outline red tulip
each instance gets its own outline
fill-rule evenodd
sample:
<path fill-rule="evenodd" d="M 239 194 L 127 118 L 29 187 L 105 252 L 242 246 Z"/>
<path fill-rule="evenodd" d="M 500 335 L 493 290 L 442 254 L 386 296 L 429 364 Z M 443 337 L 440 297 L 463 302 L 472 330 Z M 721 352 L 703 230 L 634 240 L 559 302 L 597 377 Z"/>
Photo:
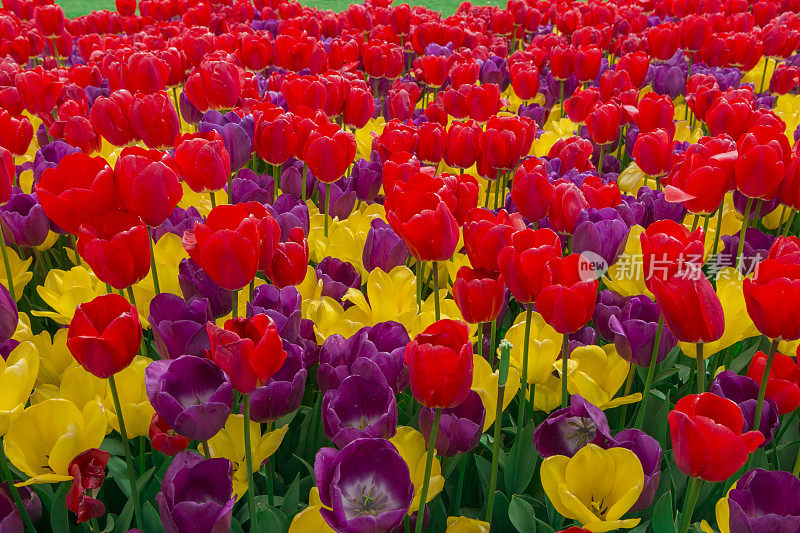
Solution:
<path fill-rule="evenodd" d="M 653 131 L 659 128 L 663 129 L 673 137 L 675 132 L 674 115 L 675 113 L 673 101 L 666 95 L 660 96 L 654 92 L 649 92 L 639 102 L 633 118 L 641 133 Z"/>
<path fill-rule="evenodd" d="M 768 258 L 757 264 L 753 278 L 745 279 L 743 289 L 747 311 L 759 331 L 766 336 L 774 339 L 793 340 L 800 339 L 800 310 L 794 304 L 800 296 L 800 263 L 796 255 L 778 259 Z"/>
<path fill-rule="evenodd" d="M 718 96 L 712 92 L 711 94 L 715 99 L 704 114 L 704 119 L 707 123 L 710 134 L 715 136 L 726 133 L 736 140 L 752 125 L 754 110 L 754 99 L 750 97 L 745 97 L 738 93 L 729 92 Z"/>
<path fill-rule="evenodd" d="M 511 68 L 510 73 L 511 81 L 514 92 L 522 101 L 527 101 L 535 98 L 539 90 L 539 71 L 535 66 L 521 65 L 517 68 Z"/>
<path fill-rule="evenodd" d="M 587 324 L 593 315 L 599 283 L 589 263 L 579 254 L 572 254 L 564 258 L 556 257 L 547 262 L 544 269 L 541 290 L 536 300 L 537 309 L 546 323 L 562 334 L 574 333 Z"/>
<path fill-rule="evenodd" d="M 551 73 L 556 80 L 562 81 L 567 79 L 574 73 L 575 49 L 568 46 L 556 46 L 550 50 L 550 61 Z"/>
<path fill-rule="evenodd" d="M 148 433 L 153 449 L 171 457 L 187 448 L 189 443 L 189 439 L 178 434 L 172 428 L 158 413 L 154 413 L 149 426 Z"/>
<path fill-rule="evenodd" d="M 472 86 L 466 91 L 465 100 L 469 116 L 474 120 L 480 123 L 486 122 L 491 117 L 496 114 L 500 107 L 500 91 L 497 85 L 493 84 L 487 84 L 478 86 Z"/>
<path fill-rule="evenodd" d="M 775 401 L 780 415 L 791 413 L 800 406 L 800 369 L 795 359 L 780 353 L 775 353 L 771 368 L 769 373 L 766 390 L 766 398 Z M 767 357 L 763 352 L 759 351 L 754 355 L 748 368 L 747 375 L 757 383 L 761 382 L 766 365 Z"/>
<path fill-rule="evenodd" d="M 455 168 L 469 168 L 474 165 L 477 158 L 477 150 L 481 133 L 481 129 L 479 125 L 473 121 L 469 121 L 464 123 L 458 122 L 453 122 L 448 129 L 443 156 L 445 163 L 449 166 Z"/>
<path fill-rule="evenodd" d="M 511 244 L 512 234 L 526 228 L 519 214 L 510 214 L 502 208 L 497 215 L 486 209 L 479 208 L 471 211 L 468 215 L 463 228 L 465 250 L 473 268 L 490 272 L 499 272 L 498 256 L 502 249 Z"/>
<path fill-rule="evenodd" d="M 554 230 L 561 234 L 572 234 L 577 224 L 579 215 L 582 211 L 590 206 L 581 189 L 577 187 L 574 183 L 563 180 L 560 180 L 555 183 L 553 198 L 550 205 L 549 221 Z"/>
<path fill-rule="evenodd" d="M 291 117 L 281 114 L 271 117 L 275 113 L 265 113 L 257 122 L 254 142 L 256 151 L 263 160 L 272 165 L 281 165 L 296 153 L 298 140 Z"/>
<path fill-rule="evenodd" d="M 210 357 L 229 377 L 234 388 L 241 393 L 248 394 L 258 386 L 265 384 L 281 367 L 286 359 L 286 355 L 277 327 L 272 319 L 264 314 L 257 314 L 250 318 L 234 318 L 226 321 L 223 329 L 210 322 L 206 325 L 210 341 Z"/>
<path fill-rule="evenodd" d="M 723 335 L 725 326 L 723 310 L 718 296 L 700 268 L 695 266 L 689 266 L 671 275 L 665 282 L 657 276 L 650 280 L 650 289 L 655 296 L 666 326 L 680 342 L 697 343 L 706 343 L 716 341 Z"/>
<path fill-rule="evenodd" d="M 570 137 L 566 139 L 559 139 L 548 151 L 547 158 L 559 158 L 561 171 L 562 175 L 570 170 L 575 169 L 580 173 L 594 168 L 591 159 L 593 151 L 592 143 L 588 140 L 577 137 Z"/>
<path fill-rule="evenodd" d="M 621 117 L 621 112 L 619 107 L 613 103 L 606 103 L 598 106 L 586 116 L 586 126 L 590 136 L 595 143 L 602 145 L 608 144 L 617 140 Z"/>
<path fill-rule="evenodd" d="M 505 294 L 505 285 L 499 272 L 489 272 L 464 266 L 460 268 L 453 284 L 453 297 L 465 321 L 472 324 L 477 324 L 491 321 L 497 318 L 502 308 Z"/>
<path fill-rule="evenodd" d="M 681 46 L 684 50 L 691 52 L 695 52 L 699 51 L 710 37 L 713 31 L 711 24 L 708 18 L 702 15 L 697 15 L 691 14 L 680 19 L 679 30 Z"/>
<path fill-rule="evenodd" d="M 192 190 L 199 193 L 219 190 L 224 187 L 230 174 L 230 157 L 225 147 L 224 141 L 218 132 L 211 131 L 206 133 L 186 134 L 181 135 L 176 141 L 174 159 L 181 177 Z"/>
<path fill-rule="evenodd" d="M 37 28 L 44 37 L 50 38 L 58 36 L 63 32 L 65 24 L 65 17 L 64 12 L 60 6 L 53 4 L 48 5 L 37 5 L 34 10 L 34 18 Z"/>
<path fill-rule="evenodd" d="M 210 109 L 223 110 L 233 109 L 238 102 L 242 91 L 241 70 L 233 63 L 225 61 L 203 61 L 194 74 L 190 75 L 185 84 L 186 95 L 190 102 L 200 111 L 206 111 Z"/>
<path fill-rule="evenodd" d="M 296 227 L 290 230 L 288 239 L 276 245 L 270 266 L 264 270 L 267 276 L 273 284 L 279 288 L 298 285 L 305 279 L 309 258 L 309 250 L 308 243 L 302 228 Z"/>
<path fill-rule="evenodd" d="M 133 96 L 126 90 L 122 89 L 111 93 L 108 97 L 99 97 L 90 108 L 89 117 L 93 129 L 113 145 L 119 147 L 128 145 L 137 140 L 137 136 L 129 117 L 129 111 L 133 103 Z"/>
<path fill-rule="evenodd" d="M 12 187 L 16 177 L 16 173 L 13 156 L 7 149 L 0 147 L 0 203 L 5 203 L 10 199 Z"/>
<path fill-rule="evenodd" d="M 538 158 L 529 158 L 519 165 L 512 181 L 511 197 L 514 205 L 522 216 L 529 221 L 536 222 L 547 216 L 554 196 L 555 190 L 549 180 L 543 163 Z"/>
<path fill-rule="evenodd" d="M 673 140 L 669 133 L 663 129 L 660 128 L 652 131 L 639 134 L 634 145 L 632 154 L 635 162 L 644 173 L 650 176 L 661 176 L 665 174 L 672 168 Z"/>
<path fill-rule="evenodd" d="M 598 88 L 593 87 L 585 89 L 577 89 L 572 96 L 566 99 L 564 103 L 564 109 L 571 121 L 578 123 L 584 123 L 590 111 L 597 105 L 601 98 Z"/>
<path fill-rule="evenodd" d="M 677 272 L 694 266 L 701 267 L 704 261 L 704 235 L 701 227 L 692 232 L 682 224 L 671 220 L 661 220 L 653 223 L 640 235 L 643 259 L 643 270 L 647 286 L 651 291 L 653 279 L 658 279 L 664 283 Z"/>
<path fill-rule="evenodd" d="M 432 87 L 439 88 L 444 84 L 448 77 L 447 58 L 440 55 L 424 55 L 414 60 L 414 73 L 416 77 L 427 85 Z"/>
<path fill-rule="evenodd" d="M 69 116 L 66 120 L 57 120 L 50 126 L 49 131 L 51 137 L 58 139 L 62 139 L 70 145 L 80 149 L 84 153 L 90 154 L 100 150 L 101 140 L 99 135 L 94 131 L 88 118 L 80 115 Z"/>
<path fill-rule="evenodd" d="M 632 88 L 637 89 L 643 85 L 648 73 L 650 64 L 650 57 L 642 51 L 637 51 L 623 55 L 615 67 L 617 72 L 623 71 L 628 75 Z"/>
<path fill-rule="evenodd" d="M 338 130 L 332 135 L 321 134 L 314 131 L 308 139 L 305 149 L 304 158 L 309 168 L 316 178 L 325 183 L 331 183 L 342 177 L 354 160 L 356 149 L 356 143 L 354 135 L 348 131 Z"/>
<path fill-rule="evenodd" d="M 165 221 L 182 197 L 183 192 L 173 160 L 158 150 L 148 150 L 138 147 L 130 147 L 123 150 L 116 162 L 114 173 L 121 205 L 127 210 L 142 218 L 143 222 L 149 226 L 158 226 Z"/>
<path fill-rule="evenodd" d="M 114 173 L 103 158 L 91 157 L 82 153 L 66 155 L 55 168 L 49 168 L 44 171 L 36 188 L 37 197 L 45 213 L 58 227 L 77 236 L 81 224 L 92 223 L 109 211 L 115 208 L 117 204 Z"/>
<path fill-rule="evenodd" d="M 755 126 L 746 133 L 740 137 L 737 143 L 738 156 L 734 168 L 734 181 L 737 189 L 750 198 L 774 199 L 778 194 L 790 162 L 791 149 L 784 133 L 774 128 L 766 126 Z"/>
<path fill-rule="evenodd" d="M 90 494 L 96 495 L 102 485 L 105 478 L 105 469 L 110 457 L 110 453 L 96 448 L 92 448 L 79 454 L 70 461 L 68 468 L 68 472 L 72 477 L 71 485 L 65 497 L 65 506 L 73 513 L 77 515 L 76 523 L 80 524 L 103 515 L 106 510 L 104 503 L 94 498 Z M 86 491 L 92 491 L 87 495 Z"/>
<path fill-rule="evenodd" d="M 595 46 L 587 45 L 578 47 L 575 53 L 574 62 L 574 71 L 576 78 L 579 82 L 585 82 L 592 81 L 598 76 L 602 57 L 602 53 L 600 49 Z"/>
<path fill-rule="evenodd" d="M 248 207 L 237 204 L 216 206 L 209 214 L 205 223 L 196 223 L 192 230 L 187 230 L 183 236 L 183 245 L 193 260 L 198 263 L 214 282 L 228 290 L 239 290 L 253 280 L 259 265 L 260 251 L 260 236 L 258 230 L 258 220 L 249 211 Z"/>
<path fill-rule="evenodd" d="M 126 17 L 133 16 L 135 12 L 136 8 L 136 0 L 115 0 L 115 6 L 120 15 Z"/>
<path fill-rule="evenodd" d="M 430 165 L 437 165 L 442 160 L 445 140 L 448 137 L 444 126 L 434 122 L 428 122 L 420 125 L 418 132 L 418 140 L 416 154 L 419 160 L 424 163 Z"/>
<path fill-rule="evenodd" d="M 92 374 L 102 379 L 107 378 L 126 368 L 132 361 L 139 350 L 142 336 L 142 330 L 137 310 L 121 296 L 114 294 L 107 294 L 95 298 L 89 302 L 78 305 L 69 326 L 67 337 L 67 346 L 73 356 L 82 367 Z"/>
<path fill-rule="evenodd" d="M 377 147 L 379 155 L 383 162 L 391 158 L 393 154 L 403 153 L 414 154 L 418 143 L 418 132 L 416 127 L 406 125 L 397 120 L 390 120 L 385 126 L 383 131 L 377 141 Z"/>
<path fill-rule="evenodd" d="M 177 113 L 171 100 L 164 90 L 150 95 L 136 95 L 133 100 L 128 113 L 128 117 L 136 136 L 142 140 L 149 148 L 163 149 L 172 147 L 176 136 L 179 132 L 179 123 Z"/>
<path fill-rule="evenodd" d="M 100 280 L 118 289 L 124 289 L 143 279 L 149 271 L 151 259 L 149 233 L 138 217 L 125 211 L 111 211 L 91 225 L 82 225 L 78 235 L 77 248 L 80 255 L 88 264 Z"/>
<path fill-rule="evenodd" d="M 763 443 L 765 437 L 758 431 L 742 432 L 744 423 L 741 410 L 735 402 L 710 393 L 705 393 L 686 396 L 678 401 L 668 417 L 675 461 L 678 467 L 684 474 L 712 482 L 725 481 L 744 465 L 749 455 Z"/>
<path fill-rule="evenodd" d="M 664 61 L 671 59 L 675 54 L 680 45 L 680 38 L 677 26 L 673 23 L 668 22 L 663 24 L 649 28 L 646 34 L 647 38 L 649 52 L 655 58 Z"/>
<path fill-rule="evenodd" d="M 15 155 L 21 155 L 26 154 L 30 145 L 33 135 L 33 128 L 29 120 L 24 117 L 14 117 L 4 110 L 0 110 L 0 146 Z"/>
<path fill-rule="evenodd" d="M 581 185 L 580 189 L 589 206 L 595 209 L 602 209 L 608 207 L 616 207 L 622 202 L 621 193 L 617 184 L 613 181 L 606 183 L 597 175 L 592 174 L 585 179 Z"/>
<path fill-rule="evenodd" d="M 559 238 L 551 229 L 543 228 L 538 230 L 527 229 L 515 232 L 511 237 L 511 243 L 499 252 L 497 263 L 504 280 L 515 299 L 522 304 L 534 303 L 544 286 L 545 267 L 552 258 L 561 258 L 561 243 Z"/>
<path fill-rule="evenodd" d="M 726 193 L 733 188 L 733 169 L 737 154 L 735 144 L 727 135 L 716 138 L 704 137 L 696 144 L 692 144 L 677 159 L 666 180 L 665 198 L 671 202 L 681 202 L 691 212 L 701 214 L 710 214 L 716 211 L 723 200 Z"/>
<path fill-rule="evenodd" d="M 263 35 L 251 35 L 247 34 L 241 37 L 241 43 L 237 55 L 245 68 L 252 71 L 257 72 L 262 71 L 270 65 L 272 59 L 273 49 L 272 43 L 270 39 Z"/>
<path fill-rule="evenodd" d="M 362 47 L 362 60 L 365 72 L 370 76 L 374 78 L 386 77 L 392 79 L 399 77 L 402 73 L 404 60 L 403 51 L 399 46 L 373 39 L 365 43 Z"/>
<path fill-rule="evenodd" d="M 352 128 L 358 129 L 363 128 L 372 117 L 375 110 L 375 101 L 371 93 L 365 89 L 356 87 L 352 87 L 349 92 L 348 96 L 345 100 L 343 112 L 343 118 L 344 124 Z"/>
<path fill-rule="evenodd" d="M 473 362 L 472 346 L 469 340 L 469 328 L 465 323 L 448 319 L 444 319 L 433 323 L 406 345 L 405 352 L 405 361 L 408 366 L 412 393 L 419 402 L 429 408 L 448 408 L 458 406 L 469 393 L 472 380 Z"/>
<path fill-rule="evenodd" d="M 316 76 L 300 76 L 290 75 L 285 79 L 281 85 L 281 91 L 287 102 L 290 111 L 297 112 L 302 105 L 312 110 L 323 109 L 327 96 L 325 85 Z"/>
<path fill-rule="evenodd" d="M 25 108 L 32 114 L 45 115 L 50 115 L 62 93 L 64 84 L 57 75 L 43 70 L 41 66 L 34 69 L 22 71 L 16 74 L 14 84 L 18 89 Z"/>

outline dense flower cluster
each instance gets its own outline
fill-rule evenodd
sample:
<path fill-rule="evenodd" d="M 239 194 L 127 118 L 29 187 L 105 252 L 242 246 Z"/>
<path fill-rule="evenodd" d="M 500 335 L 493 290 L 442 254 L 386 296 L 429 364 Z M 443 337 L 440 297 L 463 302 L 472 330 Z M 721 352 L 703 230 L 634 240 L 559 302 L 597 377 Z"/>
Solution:
<path fill-rule="evenodd" d="M 71 20 L 50 0 L 5 0 L 0 11 L 0 314 L 0 531 L 88 530 L 186 533 L 241 531 L 429 532 L 670 530 L 796 531 L 800 528 L 798 423 L 800 371 L 800 2 L 793 0 L 508 1 L 504 7 L 461 4 L 452 16 L 387 0 L 366 0 L 339 13 L 279 0 L 116 0 L 116 12 L 98 11 Z"/>

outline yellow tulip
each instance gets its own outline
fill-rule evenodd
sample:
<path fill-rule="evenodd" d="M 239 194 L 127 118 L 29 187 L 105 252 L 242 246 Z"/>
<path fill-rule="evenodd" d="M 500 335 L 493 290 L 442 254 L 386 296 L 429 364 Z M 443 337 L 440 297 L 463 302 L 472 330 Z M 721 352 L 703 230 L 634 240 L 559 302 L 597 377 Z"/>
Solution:
<path fill-rule="evenodd" d="M 178 281 L 178 275 L 179 265 L 182 259 L 188 258 L 188 254 L 183 247 L 180 236 L 172 233 L 166 233 L 155 243 L 153 248 L 159 284 L 160 292 L 175 294 L 182 297 L 182 293 Z M 151 301 L 155 296 L 155 291 L 152 272 L 149 272 L 145 278 L 132 286 L 137 308 L 143 327 L 148 327 L 147 318 L 149 314 L 149 306 Z"/>
<path fill-rule="evenodd" d="M 456 517 L 447 517 L 447 524 L 446 533 L 489 533 L 490 529 L 490 524 L 487 522 L 462 516 Z"/>
<path fill-rule="evenodd" d="M 622 192 L 627 194 L 636 195 L 639 189 L 646 184 L 647 177 L 634 161 L 619 174 L 617 182 L 619 187 Z"/>
<path fill-rule="evenodd" d="M 716 278 L 716 291 L 722 305 L 724 315 L 725 325 L 723 336 L 716 341 L 703 344 L 703 357 L 707 358 L 719 352 L 744 339 L 759 335 L 758 331 L 746 310 L 742 286 L 745 277 L 736 269 L 732 267 L 726 267 L 719 271 Z M 690 358 L 696 358 L 696 345 L 692 343 L 679 343 L 680 350 Z"/>
<path fill-rule="evenodd" d="M 26 260 L 22 260 L 19 255 L 15 252 L 13 248 L 6 246 L 6 252 L 8 256 L 10 270 L 14 288 L 14 295 L 17 301 L 22 297 L 23 291 L 28 282 L 33 278 L 33 272 L 29 268 L 33 260 L 32 257 Z M 9 288 L 8 277 L 5 267 L 0 267 L 0 281 L 7 289 Z"/>
<path fill-rule="evenodd" d="M 762 213 L 760 220 L 761 224 L 766 228 L 770 230 L 776 230 L 782 221 L 785 222 L 790 212 L 788 207 L 784 211 L 784 206 L 778 205 L 777 207 L 768 213 Z"/>
<path fill-rule="evenodd" d="M 544 384 L 537 384 L 529 389 L 528 399 L 530 402 L 533 394 L 532 404 L 534 409 L 548 413 L 561 406 L 561 378 L 551 375 Z M 554 364 L 560 367 L 560 361 Z"/>
<path fill-rule="evenodd" d="M 703 137 L 704 133 L 699 123 L 695 125 L 694 129 L 691 129 L 687 120 L 678 120 L 676 123 L 675 140 L 681 142 L 689 142 L 693 144 L 698 142 L 701 137 Z"/>
<path fill-rule="evenodd" d="M 324 507 L 319 498 L 319 489 L 316 487 L 312 487 L 309 493 L 309 505 L 303 510 L 295 515 L 289 527 L 289 533 L 332 533 L 335 531 L 325 521 L 320 512 L 320 510 Z"/>
<path fill-rule="evenodd" d="M 244 416 L 240 414 L 233 414 L 228 417 L 224 428 L 216 435 L 208 440 L 208 445 L 211 457 L 223 457 L 231 461 L 233 465 L 233 492 L 238 500 L 247 492 L 247 470 L 245 462 L 244 423 Z M 260 424 L 248 420 L 250 425 L 251 443 L 251 457 L 253 472 L 257 471 L 265 460 L 276 452 L 288 430 L 288 425 L 262 434 Z"/>
<path fill-rule="evenodd" d="M 776 66 L 777 66 L 777 62 L 765 57 L 763 57 L 754 68 L 744 74 L 741 83 L 753 83 L 756 89 L 760 91 L 761 87 L 761 79 L 764 73 L 765 60 L 767 63 L 766 77 L 764 79 L 764 86 L 765 88 L 769 87 L 770 82 Z"/>
<path fill-rule="evenodd" d="M 19 178 L 20 187 L 24 193 L 28 194 L 32 193 L 34 177 L 33 179 L 33 170 L 29 169 L 20 173 Z"/>
<path fill-rule="evenodd" d="M 478 355 L 473 355 L 473 379 L 471 388 L 478 393 L 484 406 L 486 412 L 483 429 L 484 432 L 493 425 L 496 417 L 499 371 L 492 372 L 491 366 L 484 358 Z M 503 410 L 505 410 L 514 398 L 519 390 L 520 382 L 520 373 L 514 368 L 509 368 L 503 399 Z"/>
<path fill-rule="evenodd" d="M 618 447 L 605 450 L 594 444 L 589 444 L 582 448 L 571 458 L 561 455 L 551 456 L 543 461 L 540 472 L 543 489 L 557 511 L 565 517 L 579 521 L 585 529 L 598 533 L 624 528 L 631 528 L 637 526 L 641 519 L 622 519 L 623 515 L 633 506 L 643 489 L 644 478 L 642 465 L 636 455 L 630 450 Z"/>
<path fill-rule="evenodd" d="M 69 400 L 82 410 L 87 404 L 93 401 L 99 401 L 102 405 L 107 392 L 107 380 L 99 378 L 90 373 L 79 364 L 75 363 L 64 372 L 56 397 Z M 124 413 L 126 424 L 126 430 L 130 433 L 132 424 L 128 422 L 129 418 L 133 423 L 133 415 L 129 413 L 130 404 L 123 404 Z M 118 429 L 116 423 L 116 416 L 112 414 L 114 410 L 113 401 L 104 402 L 111 409 L 106 411 L 109 418 L 113 415 L 115 422 L 114 428 Z M 117 375 L 122 378 L 123 371 Z M 148 418 L 148 426 L 150 421 Z"/>
<path fill-rule="evenodd" d="M 19 417 L 12 422 L 4 440 L 6 455 L 13 465 L 30 478 L 17 486 L 22 486 L 40 483 L 50 483 L 71 480 L 67 467 L 73 458 L 86 450 L 99 447 L 106 433 L 107 421 L 101 406 L 95 402 L 90 402 L 81 410 L 68 400 L 60 399 L 50 399 L 26 408 Z"/>
<path fill-rule="evenodd" d="M 570 394 L 579 394 L 591 403 L 604 410 L 623 405 L 637 402 L 641 400 L 641 392 L 617 398 L 613 396 L 620 390 L 628 375 L 630 364 L 617 354 L 614 344 L 608 344 L 602 347 L 592 345 L 575 348 L 570 355 L 567 387 Z M 560 372 L 561 364 L 555 365 Z"/>
<path fill-rule="evenodd" d="M 72 267 L 69 271 L 55 269 L 49 271 L 43 285 L 37 287 L 37 293 L 54 311 L 31 311 L 34 316 L 50 318 L 62 325 L 68 325 L 71 321 L 77 306 L 92 300 L 96 297 L 107 293 L 106 286 L 92 273 L 84 265 Z"/>
<path fill-rule="evenodd" d="M 37 376 L 40 362 L 39 355 L 34 345 L 29 342 L 22 342 L 11 352 L 6 360 L 0 359 L 0 437 L 8 432 L 10 423 L 21 415 Z"/>
<path fill-rule="evenodd" d="M 787 94 L 778 96 L 774 110 L 775 114 L 781 118 L 787 125 L 786 131 L 789 142 L 793 144 L 793 133 L 800 124 L 800 95 Z"/>
<path fill-rule="evenodd" d="M 652 293 L 647 288 L 644 281 L 642 250 L 640 240 L 640 235 L 644 230 L 643 226 L 635 225 L 630 230 L 624 251 L 616 262 L 610 266 L 602 279 L 606 287 L 624 296 L 632 296 L 640 294 L 644 294 L 653 299 Z"/>
<path fill-rule="evenodd" d="M 195 193 L 185 182 L 181 182 L 183 190 L 182 198 L 177 205 L 185 210 L 191 207 L 195 207 L 202 216 L 206 217 L 212 208 L 211 201 L 209 193 Z M 217 204 L 226 203 L 226 196 L 224 192 L 218 192 L 213 194 Z"/>
<path fill-rule="evenodd" d="M 382 116 L 374 119 L 370 119 L 364 127 L 355 131 L 356 145 L 357 149 L 355 159 L 369 159 L 372 151 L 372 141 L 374 137 L 378 136 L 382 133 L 385 126 L 385 120 Z"/>
<path fill-rule="evenodd" d="M 424 479 L 427 454 L 427 449 L 424 437 L 420 432 L 410 427 L 401 426 L 397 428 L 397 433 L 390 440 L 409 467 L 411 480 L 414 485 L 414 497 L 407 514 L 413 514 L 419 509 L 420 493 Z M 426 502 L 430 502 L 440 493 L 444 486 L 444 478 L 441 474 L 441 467 L 438 459 L 434 456 Z"/>
<path fill-rule="evenodd" d="M 148 435 L 149 425 L 154 414 L 154 410 L 147 397 L 145 389 L 144 378 L 145 369 L 152 361 L 147 358 L 137 355 L 129 366 L 118 373 L 114 376 L 119 394 L 119 398 L 123 413 L 127 436 L 131 438 Z M 119 432 L 119 426 L 117 415 L 110 388 L 108 388 L 102 401 L 103 406 L 107 413 L 109 425 Z"/>
<path fill-rule="evenodd" d="M 58 328 L 52 336 L 45 330 L 35 336 L 31 331 L 28 318 L 24 313 L 20 313 L 20 324 L 13 338 L 20 342 L 31 342 L 39 355 L 40 362 L 34 386 L 39 387 L 46 384 L 59 385 L 64 371 L 76 362 L 66 346 L 67 328 Z"/>
<path fill-rule="evenodd" d="M 545 322 L 539 313 L 533 311 L 532 316 L 528 355 L 527 384 L 543 384 L 547 382 L 553 370 L 553 364 L 560 357 L 563 341 L 563 336 Z M 508 331 L 505 338 L 513 345 L 510 354 L 510 364 L 521 373 L 522 369 L 524 353 L 524 335 L 526 324 L 526 313 L 523 312 L 516 317 L 514 324 Z"/>

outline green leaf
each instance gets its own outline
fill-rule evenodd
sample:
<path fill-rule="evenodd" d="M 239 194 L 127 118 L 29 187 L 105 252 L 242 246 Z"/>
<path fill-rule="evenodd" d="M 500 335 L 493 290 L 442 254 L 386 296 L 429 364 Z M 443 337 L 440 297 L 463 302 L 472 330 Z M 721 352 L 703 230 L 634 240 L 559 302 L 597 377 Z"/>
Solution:
<path fill-rule="evenodd" d="M 539 526 L 539 530 L 544 533 L 555 533 L 555 529 L 551 526 L 548 524 L 537 518 L 536 517 L 536 522 Z"/>
<path fill-rule="evenodd" d="M 491 464 L 488 460 L 481 456 L 475 455 L 474 457 L 479 477 L 480 477 L 481 485 L 484 489 L 484 494 L 488 495 L 489 486 L 490 484 L 491 468 Z"/>
<path fill-rule="evenodd" d="M 115 520 L 113 533 L 126 533 L 130 528 L 134 512 L 133 501 L 129 498 L 117 520 Z"/>
<path fill-rule="evenodd" d="M 144 503 L 142 510 L 143 512 L 143 522 L 144 530 L 150 533 L 156 533 L 164 531 L 158 511 L 156 510 L 151 502 L 148 501 Z"/>
<path fill-rule="evenodd" d="M 500 491 L 496 491 L 495 496 L 493 512 L 493 516 L 491 518 L 492 526 L 492 530 L 497 531 L 513 531 L 514 527 L 509 519 L 509 502 L 507 497 Z"/>
<path fill-rule="evenodd" d="M 653 509 L 652 521 L 653 533 L 674 533 L 675 529 L 674 518 L 674 513 L 672 503 L 672 496 L 671 492 L 667 491 L 659 499 Z"/>
<path fill-rule="evenodd" d="M 516 529 L 521 533 L 535 533 L 536 529 L 536 520 L 534 510 L 531 505 L 517 496 L 513 496 L 509 504 L 509 518 Z"/>
<path fill-rule="evenodd" d="M 532 438 L 535 426 L 532 420 L 521 432 L 515 440 L 506 462 L 504 473 L 505 486 L 510 494 L 520 493 L 524 493 L 530 482 L 533 476 L 538 456 L 535 448 L 532 444 Z"/>
<path fill-rule="evenodd" d="M 251 526 L 250 531 L 262 531 L 280 533 L 287 533 L 289 528 L 289 523 L 285 515 L 279 510 L 273 507 L 268 507 L 264 509 L 257 510 L 257 523 L 259 527 L 255 528 Z"/>
<path fill-rule="evenodd" d="M 299 505 L 300 483 L 300 475 L 298 474 L 287 490 L 280 508 L 283 513 L 287 516 L 292 516 L 298 511 Z"/>
<path fill-rule="evenodd" d="M 234 518 L 232 519 L 231 528 L 231 533 L 245 533 L 242 527 L 239 522 L 239 521 Z"/>
<path fill-rule="evenodd" d="M 56 532 L 62 532 L 70 530 L 68 515 L 68 511 L 66 507 L 66 495 L 70 487 L 70 482 L 61 482 L 53 498 L 52 507 L 50 517 L 50 522 L 52 530 Z"/>

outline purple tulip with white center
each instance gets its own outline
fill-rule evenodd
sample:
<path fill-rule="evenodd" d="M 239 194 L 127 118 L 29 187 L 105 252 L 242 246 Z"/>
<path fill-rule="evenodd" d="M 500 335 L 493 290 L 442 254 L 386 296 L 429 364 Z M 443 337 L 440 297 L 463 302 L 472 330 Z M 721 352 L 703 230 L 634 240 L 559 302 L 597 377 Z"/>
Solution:
<path fill-rule="evenodd" d="M 544 459 L 554 455 L 563 455 L 571 457 L 587 444 L 591 443 L 606 448 L 611 441 L 610 429 L 605 413 L 579 395 L 573 394 L 570 399 L 570 406 L 551 413 L 544 422 L 537 427 L 533 435 L 533 445 Z"/>

